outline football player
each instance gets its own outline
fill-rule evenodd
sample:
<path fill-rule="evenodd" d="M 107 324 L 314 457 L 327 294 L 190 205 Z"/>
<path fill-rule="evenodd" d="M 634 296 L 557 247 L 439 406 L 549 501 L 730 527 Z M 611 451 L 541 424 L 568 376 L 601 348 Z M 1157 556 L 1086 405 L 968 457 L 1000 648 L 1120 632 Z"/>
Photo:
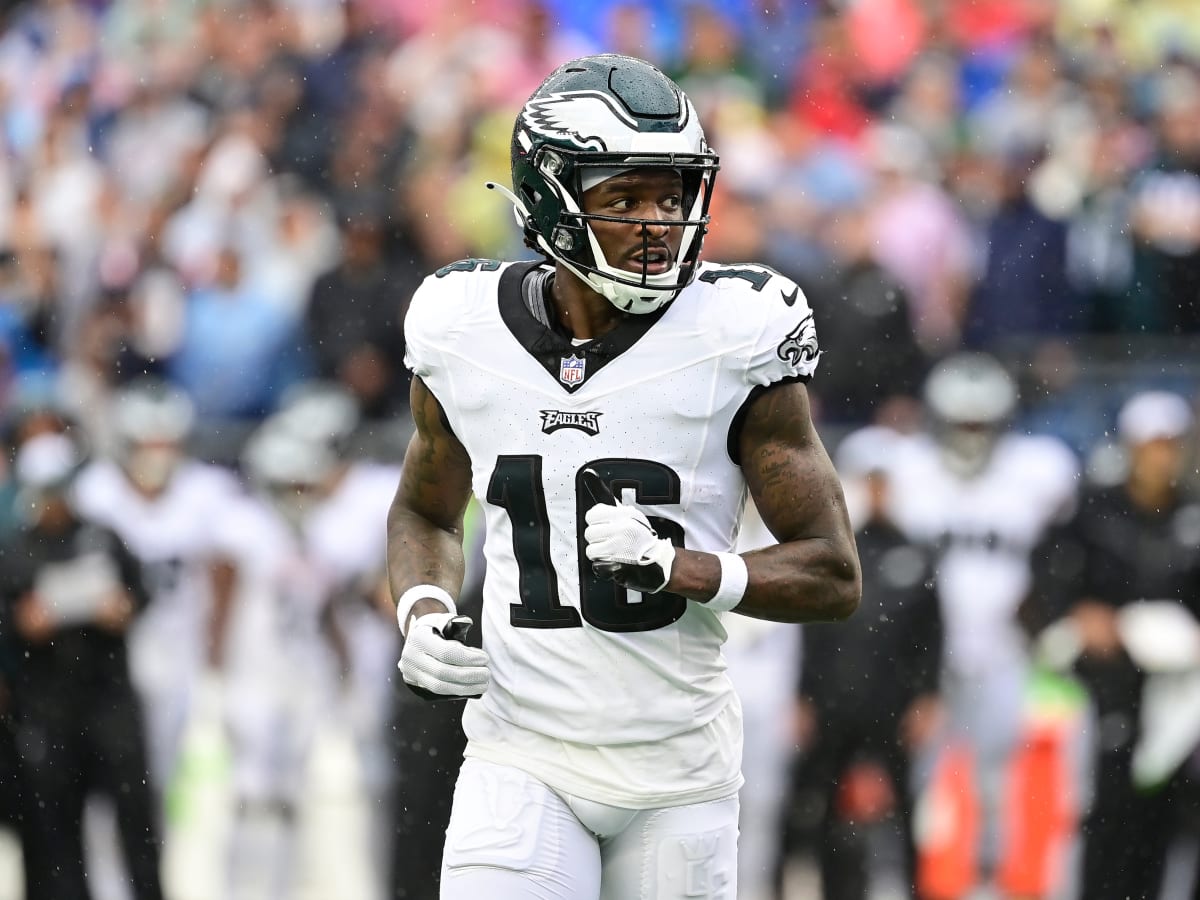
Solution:
<path fill-rule="evenodd" d="M 972 772 L 971 798 L 979 821 L 978 840 L 970 829 L 958 828 L 947 846 L 968 842 L 974 846 L 954 846 L 953 852 L 937 848 L 934 830 L 925 832 L 918 875 L 927 884 L 943 877 L 933 859 L 947 857 L 983 887 L 994 886 L 1009 865 L 1012 842 L 1005 842 L 1007 808 L 1012 807 L 1011 770 L 1022 740 L 1030 669 L 1026 644 L 1017 613 L 1031 586 L 1031 553 L 1043 533 L 1075 503 L 1079 465 L 1072 451 L 1055 437 L 1022 434 L 1012 426 L 1019 399 L 1017 383 L 998 359 L 985 353 L 964 352 L 949 356 L 931 370 L 922 389 L 930 430 L 898 444 L 891 473 L 891 514 L 909 536 L 936 549 L 936 588 L 944 627 L 941 686 L 946 708 L 949 751 L 966 753 Z M 936 773 L 933 785 L 924 789 L 925 803 L 942 796 Z M 953 769 L 951 753 L 943 753 L 939 771 Z"/>
<path fill-rule="evenodd" d="M 387 819 L 391 812 L 381 800 L 392 783 L 392 770 L 388 734 L 392 697 L 391 675 L 400 646 L 384 584 L 385 532 L 380 526 L 399 478 L 399 468 L 358 455 L 353 445 L 363 423 L 360 403 L 347 389 L 333 382 L 315 381 L 302 384 L 286 396 L 279 412 L 272 419 L 273 425 L 297 436 L 317 456 L 329 460 L 311 491 L 290 493 L 294 517 L 307 553 L 329 576 L 332 586 L 328 604 L 322 610 L 323 629 L 339 654 L 339 711 L 355 741 L 364 787 L 373 800 L 370 841 L 372 874 L 381 884 L 386 867 Z"/>
<path fill-rule="evenodd" d="M 286 427 L 277 417 L 270 417 L 251 434 L 240 459 L 250 489 L 246 497 L 228 510 L 218 539 L 236 559 L 235 600 L 227 654 L 225 715 L 232 746 L 232 775 L 235 809 L 230 835 L 229 897 L 234 900 L 251 897 L 287 898 L 293 895 L 311 870 L 297 864 L 296 850 L 306 807 L 309 765 L 320 724 L 335 712 L 338 656 L 322 624 L 336 582 L 333 572 L 312 554 L 304 537 L 304 524 L 337 460 L 327 449 Z"/>
<path fill-rule="evenodd" d="M 468 740 L 443 851 L 442 898 L 735 896 L 742 715 L 720 651 L 729 612 L 784 621 L 845 618 L 856 608 L 861 588 L 858 561 L 838 479 L 811 420 L 806 387 L 820 356 L 811 311 L 797 285 L 762 265 L 721 266 L 699 260 L 719 157 L 708 147 L 694 107 L 674 82 L 646 62 L 616 54 L 575 59 L 551 73 L 517 115 L 511 146 L 512 190 L 494 186 L 509 197 L 538 261 L 463 260 L 430 275 L 414 295 L 405 326 L 415 430 L 389 517 L 388 571 L 404 640 L 400 664 L 403 680 L 427 697 L 468 697 L 463 720 Z M 480 500 L 487 527 L 482 650 L 457 641 L 471 620 L 457 614 L 455 598 L 463 578 L 462 517 L 472 493 Z M 779 544 L 743 555 L 732 553 L 748 493 Z"/>
<path fill-rule="evenodd" d="M 116 456 L 94 460 L 79 474 L 74 496 L 81 510 L 117 533 L 141 563 L 152 602 L 129 633 L 131 675 L 145 706 L 151 770 L 158 791 L 167 790 L 201 676 L 219 664 L 232 580 L 228 561 L 213 543 L 219 520 L 242 491 L 232 471 L 191 458 L 185 449 L 194 421 L 194 408 L 186 394 L 166 382 L 144 377 L 123 388 L 114 398 L 112 411 Z"/>

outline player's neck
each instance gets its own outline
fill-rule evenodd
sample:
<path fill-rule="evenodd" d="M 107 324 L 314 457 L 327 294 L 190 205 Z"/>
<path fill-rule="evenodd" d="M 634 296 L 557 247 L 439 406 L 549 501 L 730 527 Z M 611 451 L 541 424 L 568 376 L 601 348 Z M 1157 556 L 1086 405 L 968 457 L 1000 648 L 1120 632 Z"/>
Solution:
<path fill-rule="evenodd" d="M 589 340 L 597 338 L 611 330 L 623 319 L 624 315 L 602 296 L 572 274 L 560 268 L 548 284 L 547 299 L 556 321 L 565 332 L 577 340 Z"/>

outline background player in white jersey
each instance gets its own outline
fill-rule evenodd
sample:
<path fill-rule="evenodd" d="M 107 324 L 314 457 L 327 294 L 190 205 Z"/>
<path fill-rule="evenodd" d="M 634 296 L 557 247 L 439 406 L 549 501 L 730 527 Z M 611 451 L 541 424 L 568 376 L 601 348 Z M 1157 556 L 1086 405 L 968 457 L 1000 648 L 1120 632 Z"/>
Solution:
<path fill-rule="evenodd" d="M 446 839 L 441 890 L 445 898 L 736 896 L 737 791 L 741 783 L 741 712 L 721 655 L 726 612 L 786 621 L 843 618 L 856 608 L 861 577 L 838 479 L 811 421 L 805 386 L 819 357 L 811 313 L 796 284 L 762 266 L 724 267 L 698 261 L 717 164 L 688 98 L 660 71 L 638 59 L 606 55 L 573 60 L 551 73 L 518 114 L 512 145 L 512 200 L 527 240 L 548 262 L 462 261 L 429 277 L 413 298 L 405 326 L 416 430 L 389 518 L 389 572 L 405 642 L 400 665 L 406 683 L 432 696 L 477 697 L 463 711 L 468 744 Z M 452 640 L 470 620 L 454 614 L 463 572 L 461 517 L 472 492 L 481 500 L 487 525 L 482 650 Z M 742 556 L 732 553 L 748 493 L 779 544 Z"/>
<path fill-rule="evenodd" d="M 1031 551 L 1048 527 L 1071 509 L 1077 489 L 1078 461 L 1067 446 L 1053 437 L 1021 434 L 1011 428 L 1019 397 L 1015 381 L 999 361 L 987 354 L 960 353 L 941 361 L 928 375 L 923 394 L 932 432 L 901 443 L 891 474 L 893 489 L 892 514 L 910 536 L 937 548 L 936 584 L 944 626 L 942 687 L 952 739 L 970 747 L 981 819 L 981 836 L 976 858 L 969 862 L 984 882 L 991 880 L 1000 862 L 1005 779 L 1020 734 L 1029 669 L 1026 642 L 1017 614 L 1031 587 Z"/>
<path fill-rule="evenodd" d="M 226 513 L 220 538 L 236 557 L 235 601 L 228 648 L 226 713 L 232 747 L 234 807 L 228 896 L 235 900 L 253 897 L 285 898 L 291 896 L 300 876 L 295 855 L 310 757 L 320 720 L 333 709 L 340 657 L 323 628 L 323 618 L 336 581 L 335 575 L 310 553 L 303 535 L 304 518 L 319 487 L 336 465 L 331 453 L 270 418 L 252 434 L 242 454 L 242 466 L 252 491 Z"/>
<path fill-rule="evenodd" d="M 112 414 L 116 456 L 92 461 L 79 476 L 75 486 L 77 502 L 85 514 L 115 530 L 143 566 L 151 604 L 132 627 L 129 638 L 131 675 L 145 705 L 151 772 L 160 791 L 165 791 L 171 779 L 199 680 L 205 669 L 218 667 L 228 608 L 231 577 L 228 561 L 213 543 L 219 521 L 241 489 L 231 471 L 190 458 L 185 447 L 194 419 L 191 401 L 179 390 L 160 380 L 147 378 L 124 387 L 114 399 Z"/>
<path fill-rule="evenodd" d="M 288 396 L 273 420 L 273 427 L 282 427 L 310 445 L 315 455 L 328 461 L 323 474 L 310 490 L 292 495 L 293 511 L 307 554 L 331 580 L 331 593 L 321 615 L 325 633 L 334 643 L 339 659 L 337 711 L 355 742 L 362 788 L 371 801 L 371 828 L 372 874 L 382 892 L 387 840 L 386 827 L 391 811 L 381 798 L 387 796 L 393 774 L 387 734 L 392 703 L 392 675 L 400 646 L 385 582 L 386 531 L 381 526 L 400 475 L 399 467 L 356 456 L 354 446 L 361 422 L 359 403 L 347 390 L 333 383 L 315 382 L 302 385 Z"/>

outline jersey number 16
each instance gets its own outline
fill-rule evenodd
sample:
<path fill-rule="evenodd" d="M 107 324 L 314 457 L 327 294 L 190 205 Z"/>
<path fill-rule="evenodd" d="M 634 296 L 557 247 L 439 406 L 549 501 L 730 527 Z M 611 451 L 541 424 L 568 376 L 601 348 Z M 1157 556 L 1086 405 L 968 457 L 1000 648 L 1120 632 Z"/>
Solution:
<path fill-rule="evenodd" d="M 507 511 L 512 529 L 514 554 L 518 567 L 521 602 L 511 605 L 511 624 L 515 627 L 538 628 L 561 628 L 582 627 L 581 618 L 597 629 L 610 632 L 647 631 L 667 626 L 681 617 L 686 609 L 686 599 L 674 593 L 635 594 L 641 601 L 630 602 L 630 592 L 623 586 L 595 575 L 584 552 L 584 532 L 587 506 L 579 472 L 592 467 L 618 497 L 623 489 L 632 489 L 639 505 L 679 504 L 682 495 L 679 474 L 662 464 L 646 460 L 622 458 L 601 459 L 585 463 L 576 474 L 575 489 L 580 609 L 560 604 L 557 573 L 553 566 L 550 548 L 550 528 L 542 477 L 542 457 L 537 455 L 500 455 L 490 479 L 486 499 Z M 684 546 L 684 529 L 676 521 L 656 516 L 647 517 L 657 533 L 677 546 Z"/>

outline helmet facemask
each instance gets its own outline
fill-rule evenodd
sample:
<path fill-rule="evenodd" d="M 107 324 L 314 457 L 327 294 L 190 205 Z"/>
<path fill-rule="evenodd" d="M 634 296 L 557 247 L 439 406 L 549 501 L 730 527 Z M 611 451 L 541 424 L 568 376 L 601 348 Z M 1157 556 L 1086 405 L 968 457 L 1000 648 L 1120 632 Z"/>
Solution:
<path fill-rule="evenodd" d="M 537 248 L 557 261 L 620 309 L 635 314 L 649 313 L 673 299 L 692 279 L 709 220 L 707 213 L 716 166 L 704 157 L 670 154 L 649 157 L 564 151 L 560 149 L 544 147 L 538 151 L 534 164 L 562 205 L 548 240 L 538 229 L 532 232 Z M 587 175 L 598 170 L 619 171 L 644 168 L 667 168 L 678 172 L 683 182 L 682 203 L 683 217 L 677 220 L 636 218 L 583 212 L 583 199 Z M 616 266 L 606 258 L 591 222 L 607 221 L 641 229 L 644 254 L 651 248 L 650 228 L 666 227 L 683 231 L 669 269 L 663 273 L 649 274 L 644 265 L 641 273 Z"/>

